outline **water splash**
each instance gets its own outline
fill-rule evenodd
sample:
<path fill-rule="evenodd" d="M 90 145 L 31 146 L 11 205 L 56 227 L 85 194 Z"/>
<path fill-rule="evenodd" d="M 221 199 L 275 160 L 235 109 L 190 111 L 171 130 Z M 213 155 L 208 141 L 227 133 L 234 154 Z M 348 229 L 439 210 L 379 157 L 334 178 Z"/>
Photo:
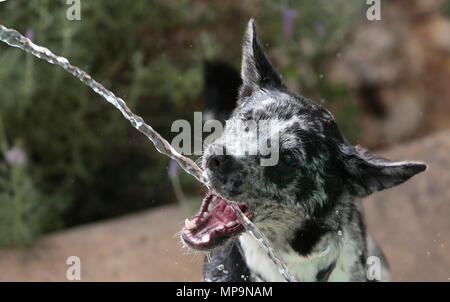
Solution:
<path fill-rule="evenodd" d="M 135 128 L 149 138 L 153 143 L 158 151 L 168 156 L 179 163 L 183 169 L 203 183 L 205 182 L 202 172 L 194 162 L 178 153 L 165 139 L 150 126 L 146 124 L 140 116 L 133 114 L 122 99 L 117 97 L 110 91 L 105 88 L 93 79 L 87 73 L 75 66 L 71 65 L 66 58 L 57 56 L 46 48 L 36 45 L 28 39 L 15 30 L 9 29 L 0 24 L 0 40 L 11 46 L 19 48 L 33 55 L 50 63 L 58 65 L 90 87 L 107 101 L 120 110 L 122 114 L 132 125 Z"/>
<path fill-rule="evenodd" d="M 116 97 L 113 93 L 105 88 L 84 71 L 75 66 L 71 65 L 66 58 L 55 55 L 47 48 L 36 45 L 32 41 L 13 29 L 9 29 L 0 24 L 0 40 L 11 46 L 16 47 L 20 49 L 52 64 L 58 65 L 87 85 L 95 92 L 101 96 L 119 110 L 122 114 L 132 125 L 135 128 L 147 137 L 155 146 L 158 151 L 174 160 L 188 173 L 207 186 L 206 180 L 201 169 L 192 160 L 181 155 L 157 132 L 150 126 L 139 116 L 135 115 L 121 98 Z M 277 254 L 268 240 L 265 236 L 242 212 L 239 208 L 232 206 L 232 208 L 245 228 L 261 245 L 286 281 L 296 281 L 283 261 Z"/>

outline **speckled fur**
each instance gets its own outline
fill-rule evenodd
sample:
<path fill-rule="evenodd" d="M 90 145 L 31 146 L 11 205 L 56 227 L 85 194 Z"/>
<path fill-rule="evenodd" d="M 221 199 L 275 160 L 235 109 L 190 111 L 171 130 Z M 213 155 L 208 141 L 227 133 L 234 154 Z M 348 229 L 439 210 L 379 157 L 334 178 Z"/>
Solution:
<path fill-rule="evenodd" d="M 371 250 L 368 249 L 360 198 L 403 182 L 425 169 L 426 165 L 416 162 L 394 162 L 375 156 L 359 147 L 349 144 L 341 134 L 331 113 L 319 105 L 303 97 L 295 95 L 287 89 L 263 52 L 257 39 L 254 24 L 251 19 L 245 34 L 241 75 L 243 81 L 237 107 L 229 120 L 242 122 L 268 120 L 278 120 L 279 160 L 275 166 L 261 166 L 261 156 L 244 154 L 240 148 L 249 143 L 258 146 L 256 130 L 243 127 L 226 126 L 223 136 L 208 147 L 203 158 L 203 166 L 210 185 L 215 191 L 227 199 L 247 204 L 254 214 L 253 221 L 271 241 L 298 281 L 366 281 L 366 260 L 369 254 L 381 257 L 384 275 L 388 277 L 386 263 L 379 249 L 370 241 Z M 224 246 L 211 250 L 211 261 L 204 261 L 204 279 L 210 281 L 283 281 L 274 266 L 249 234 L 244 233 L 228 241 Z M 224 150 L 236 163 L 234 171 L 228 175 L 222 175 L 209 167 L 209 159 L 220 150 Z M 286 164 L 283 159 L 287 153 L 294 160 L 294 164 Z M 224 264 L 224 271 L 217 268 L 220 264 Z M 273 138 L 273 131 L 265 139 Z"/>

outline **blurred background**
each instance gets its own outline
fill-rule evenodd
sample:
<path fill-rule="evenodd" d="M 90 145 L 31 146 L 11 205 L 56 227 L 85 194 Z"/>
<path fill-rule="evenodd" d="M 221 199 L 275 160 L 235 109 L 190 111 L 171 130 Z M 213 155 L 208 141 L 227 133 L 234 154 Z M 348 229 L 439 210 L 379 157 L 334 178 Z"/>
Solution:
<path fill-rule="evenodd" d="M 318 101 L 334 114 L 342 131 L 351 142 L 394 159 L 424 160 L 430 168 L 407 184 L 374 195 L 364 201 L 369 230 L 383 248 L 391 265 L 394 281 L 450 281 L 450 209 L 450 0 L 401 0 L 381 1 L 381 21 L 367 21 L 365 1 L 352 0 L 282 1 L 260 0 L 239 1 L 109 0 L 81 1 L 81 20 L 68 21 L 66 1 L 34 0 L 11 0 L 0 3 L 0 24 L 17 30 L 35 42 L 70 60 L 127 102 L 128 106 L 169 141 L 177 134 L 170 131 L 173 120 L 182 119 L 193 121 L 193 111 L 204 111 L 210 99 L 208 66 L 227 65 L 225 73 L 239 71 L 243 32 L 249 19 L 255 18 L 264 48 L 290 89 Z M 0 47 L 0 264 L 2 281 L 66 281 L 67 257 L 75 255 L 82 260 L 82 281 L 200 281 L 203 256 L 183 249 L 176 234 L 203 197 L 205 190 L 194 178 L 176 169 L 114 109 L 86 86 L 62 70 L 2 43 Z"/>

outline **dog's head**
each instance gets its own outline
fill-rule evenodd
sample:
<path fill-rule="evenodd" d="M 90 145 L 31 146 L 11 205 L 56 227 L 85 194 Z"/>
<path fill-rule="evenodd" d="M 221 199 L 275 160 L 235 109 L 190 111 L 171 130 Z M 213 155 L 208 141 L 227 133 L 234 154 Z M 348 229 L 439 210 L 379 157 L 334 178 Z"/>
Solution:
<path fill-rule="evenodd" d="M 240 91 L 238 105 L 226 126 L 223 135 L 208 147 L 203 158 L 203 167 L 211 189 L 198 213 L 190 220 L 186 220 L 186 225 L 182 232 L 183 241 L 194 249 L 213 249 L 243 230 L 227 200 L 238 206 L 258 225 L 270 224 L 281 228 L 290 226 L 287 222 L 305 219 L 319 219 L 333 209 L 336 200 L 344 194 L 360 197 L 400 184 L 426 168 L 424 164 L 416 162 L 393 162 L 377 156 L 350 144 L 343 138 L 331 113 L 319 105 L 287 90 L 281 79 L 264 53 L 257 39 L 253 19 L 248 24 L 243 45 L 243 54 L 241 74 L 243 82 Z"/>

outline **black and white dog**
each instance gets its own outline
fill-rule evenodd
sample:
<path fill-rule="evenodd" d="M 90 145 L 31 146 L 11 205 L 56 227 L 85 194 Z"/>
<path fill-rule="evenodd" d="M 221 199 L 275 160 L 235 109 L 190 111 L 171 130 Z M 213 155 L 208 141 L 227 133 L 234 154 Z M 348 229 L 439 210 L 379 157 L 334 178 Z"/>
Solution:
<path fill-rule="evenodd" d="M 279 161 L 274 165 L 261 165 L 261 156 L 239 153 L 239 147 L 258 137 L 250 127 L 238 128 L 226 125 L 223 135 L 208 147 L 203 158 L 203 167 L 211 189 L 197 214 L 192 219 L 187 220 L 181 233 L 183 242 L 192 249 L 210 251 L 210 259 L 204 262 L 204 281 L 284 281 L 258 243 L 245 231 L 228 203 L 238 206 L 266 235 L 298 281 L 366 281 L 366 262 L 369 255 L 378 256 L 381 262 L 381 278 L 387 280 L 389 275 L 382 253 L 366 234 L 360 198 L 377 191 L 398 185 L 427 168 L 423 163 L 406 161 L 394 162 L 374 155 L 359 147 L 349 144 L 341 134 L 333 117 L 329 112 L 317 104 L 288 90 L 264 53 L 257 39 L 254 22 L 250 20 L 245 34 L 241 74 L 243 82 L 240 90 L 238 104 L 230 119 L 244 122 L 266 120 L 278 120 Z"/>

